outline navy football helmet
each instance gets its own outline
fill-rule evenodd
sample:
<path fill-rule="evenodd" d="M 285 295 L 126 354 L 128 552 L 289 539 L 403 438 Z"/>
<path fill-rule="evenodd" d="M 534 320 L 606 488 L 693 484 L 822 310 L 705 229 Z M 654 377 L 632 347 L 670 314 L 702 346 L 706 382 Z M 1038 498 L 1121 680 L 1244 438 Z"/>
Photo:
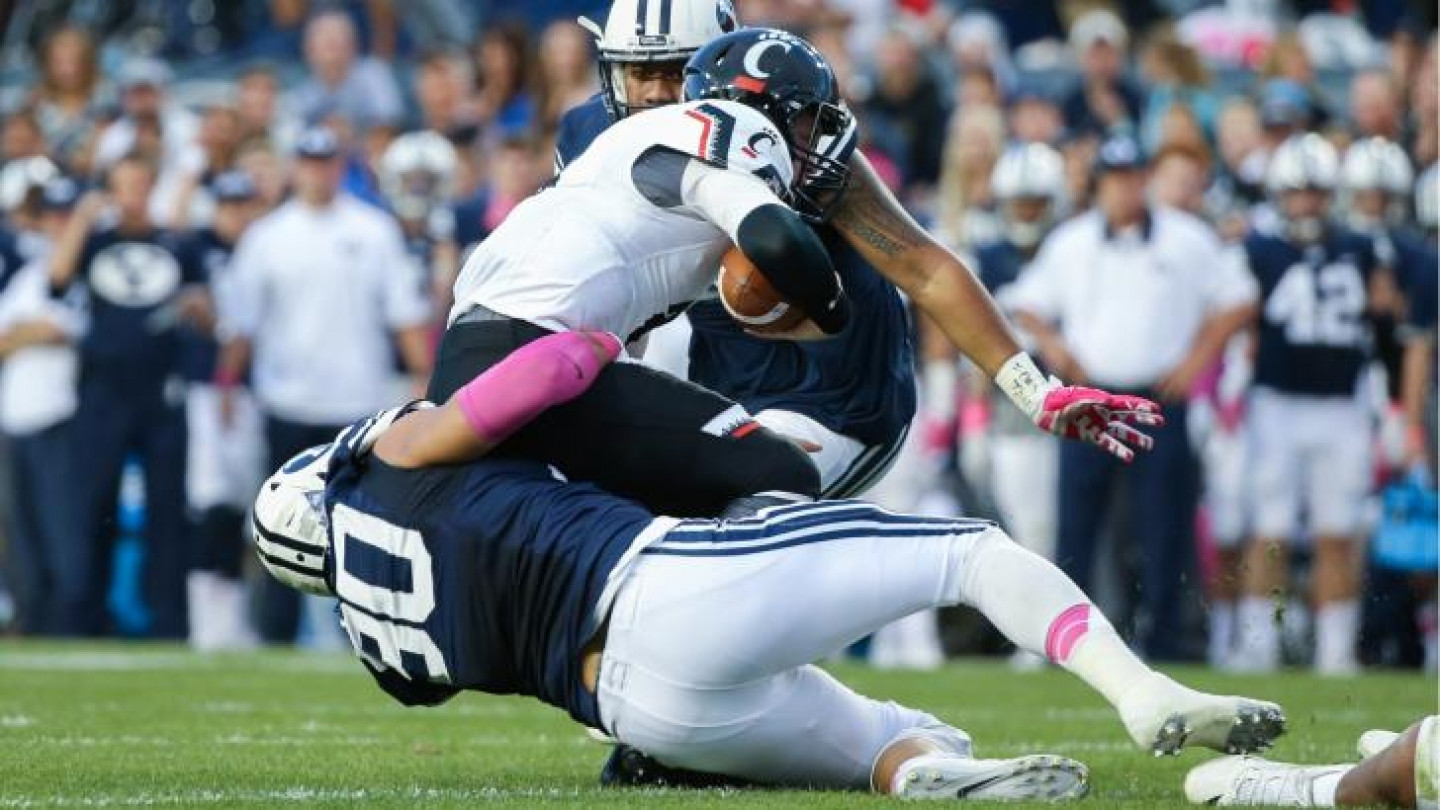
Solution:
<path fill-rule="evenodd" d="M 836 76 L 822 55 L 805 40 L 778 29 L 746 28 L 716 38 L 694 54 L 686 66 L 684 76 L 684 100 L 719 99 L 735 101 L 759 110 L 774 123 L 788 143 L 796 167 L 790 203 L 799 215 L 812 222 L 822 222 L 829 217 L 847 185 L 850 173 L 849 162 L 858 138 L 856 121 L 841 100 Z"/>

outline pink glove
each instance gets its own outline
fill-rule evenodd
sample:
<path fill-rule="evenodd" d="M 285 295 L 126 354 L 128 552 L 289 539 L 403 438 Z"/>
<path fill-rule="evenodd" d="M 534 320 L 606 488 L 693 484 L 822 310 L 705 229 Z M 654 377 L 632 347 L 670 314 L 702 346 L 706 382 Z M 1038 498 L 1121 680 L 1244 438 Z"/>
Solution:
<path fill-rule="evenodd" d="M 1074 386 L 1057 386 L 1048 391 L 1034 420 L 1038 427 L 1063 438 L 1082 440 L 1093 444 L 1127 463 L 1133 460 L 1134 452 L 1129 445 L 1141 450 L 1149 450 L 1153 445 L 1153 439 L 1135 427 L 1164 425 L 1164 419 L 1159 404 L 1140 397 L 1125 395 L 1113 395 L 1098 389 Z"/>

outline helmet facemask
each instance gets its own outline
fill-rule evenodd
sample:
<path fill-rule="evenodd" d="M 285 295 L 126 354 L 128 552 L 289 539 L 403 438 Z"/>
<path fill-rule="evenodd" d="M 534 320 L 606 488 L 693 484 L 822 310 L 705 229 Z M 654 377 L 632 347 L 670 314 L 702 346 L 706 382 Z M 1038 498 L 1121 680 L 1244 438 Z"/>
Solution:
<path fill-rule="evenodd" d="M 857 137 L 857 126 L 854 118 L 841 103 L 815 101 L 800 106 L 786 121 L 779 122 L 790 149 L 794 166 L 794 176 L 790 204 L 801 217 L 812 223 L 823 223 L 829 219 L 848 185 L 850 174 L 849 161 L 855 148 Z"/>

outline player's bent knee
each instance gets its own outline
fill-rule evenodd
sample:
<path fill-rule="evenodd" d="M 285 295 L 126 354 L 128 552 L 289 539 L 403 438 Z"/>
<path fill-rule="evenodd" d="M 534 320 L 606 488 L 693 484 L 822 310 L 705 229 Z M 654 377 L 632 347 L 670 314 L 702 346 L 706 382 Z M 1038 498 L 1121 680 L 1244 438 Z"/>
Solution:
<path fill-rule="evenodd" d="M 749 495 L 764 492 L 786 492 L 813 498 L 819 497 L 821 486 L 819 471 L 802 450 L 791 442 L 763 428 L 736 441 L 739 451 L 732 460 L 736 467 L 724 474 L 736 476 L 737 496 Z M 717 454 L 717 464 L 727 464 L 726 454 Z"/>

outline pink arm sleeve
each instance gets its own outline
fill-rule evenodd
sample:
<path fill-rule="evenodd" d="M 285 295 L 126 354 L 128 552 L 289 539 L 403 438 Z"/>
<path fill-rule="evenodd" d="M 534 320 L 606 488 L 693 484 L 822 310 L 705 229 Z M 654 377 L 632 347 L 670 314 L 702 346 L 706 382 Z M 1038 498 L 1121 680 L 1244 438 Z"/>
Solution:
<path fill-rule="evenodd" d="M 454 399 L 479 439 L 497 445 L 550 407 L 572 400 L 587 390 L 604 367 L 619 355 L 623 345 L 615 335 L 605 332 L 562 332 L 541 338 L 518 349 L 456 392 Z"/>

